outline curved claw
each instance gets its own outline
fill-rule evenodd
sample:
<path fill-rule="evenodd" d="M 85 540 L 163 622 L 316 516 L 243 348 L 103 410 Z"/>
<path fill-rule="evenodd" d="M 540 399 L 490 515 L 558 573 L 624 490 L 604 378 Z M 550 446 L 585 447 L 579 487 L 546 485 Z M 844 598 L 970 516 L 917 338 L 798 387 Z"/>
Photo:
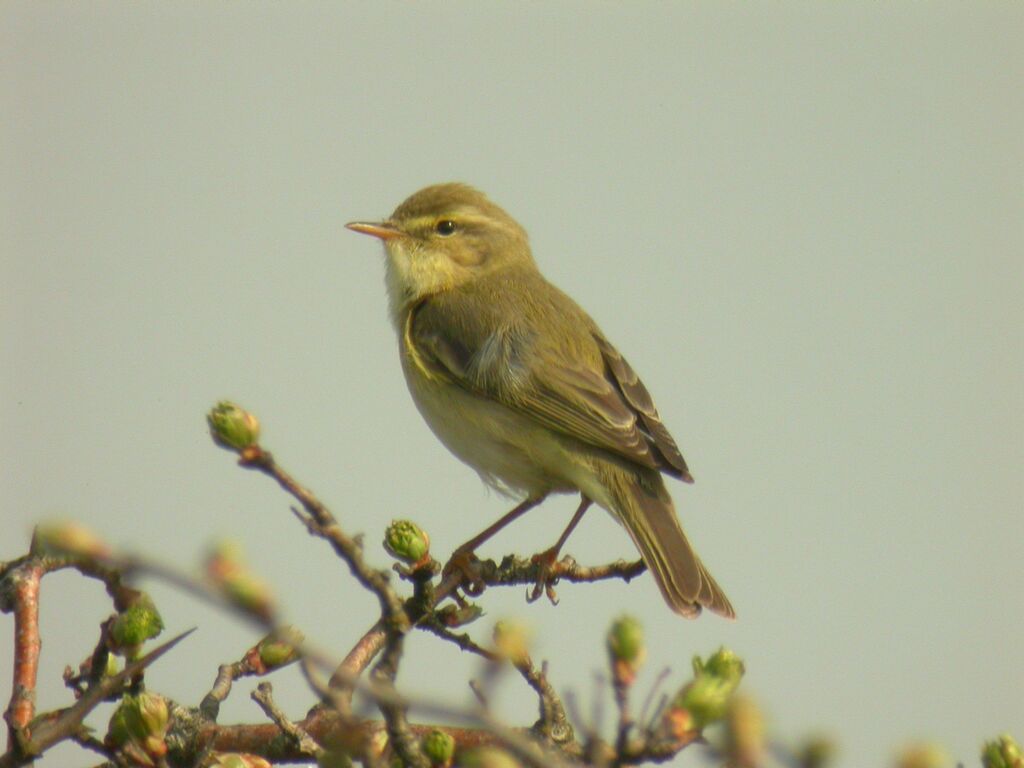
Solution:
<path fill-rule="evenodd" d="M 553 587 L 553 582 L 546 585 L 545 590 L 545 594 L 549 601 L 553 606 L 557 606 L 559 603 L 559 599 Z"/>
<path fill-rule="evenodd" d="M 559 601 L 553 585 L 558 582 L 557 551 L 553 548 L 532 556 L 531 561 L 537 564 L 538 568 L 536 582 L 527 592 L 526 598 L 529 603 L 536 602 L 542 595 L 546 596 L 552 605 L 558 605 Z"/>
<path fill-rule="evenodd" d="M 485 583 L 481 580 L 476 578 L 463 583 L 461 586 L 462 591 L 469 597 L 478 597 L 482 595 L 486 587 Z"/>
<path fill-rule="evenodd" d="M 445 576 L 453 574 L 457 574 L 461 577 L 459 586 L 466 595 L 473 597 L 478 597 L 484 592 L 486 585 L 478 574 L 475 566 L 478 560 L 473 552 L 456 550 L 443 568 L 442 573 Z"/>

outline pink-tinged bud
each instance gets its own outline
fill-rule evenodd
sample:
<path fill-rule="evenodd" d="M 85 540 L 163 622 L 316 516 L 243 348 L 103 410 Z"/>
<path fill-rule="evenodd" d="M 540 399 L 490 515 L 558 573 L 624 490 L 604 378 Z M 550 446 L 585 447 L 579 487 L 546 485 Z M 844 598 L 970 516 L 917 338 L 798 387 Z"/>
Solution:
<path fill-rule="evenodd" d="M 299 657 L 297 649 L 305 640 L 303 633 L 293 626 L 288 625 L 264 637 L 255 647 L 263 674 L 287 665 Z"/>
<path fill-rule="evenodd" d="M 646 651 L 642 626 L 637 620 L 629 616 L 622 616 L 611 625 L 606 640 L 613 676 L 617 683 L 623 685 L 630 685 L 635 681 L 636 676 L 646 657 Z"/>
<path fill-rule="evenodd" d="M 140 751 L 150 758 L 161 758 L 167 753 L 167 747 L 165 741 L 169 720 L 169 711 L 166 700 L 156 693 L 143 692 L 137 695 L 125 695 L 111 718 L 106 739 L 108 744 L 119 749 L 126 748 L 136 754 Z"/>
<path fill-rule="evenodd" d="M 270 617 L 274 610 L 274 599 L 269 587 L 245 566 L 240 546 L 233 542 L 224 541 L 217 544 L 207 556 L 206 569 L 208 577 L 227 599 L 237 607 L 265 619 Z"/>
<path fill-rule="evenodd" d="M 689 741 L 699 729 L 693 715 L 687 710 L 673 703 L 666 711 L 663 717 L 664 725 L 673 738 L 678 742 Z"/>
<path fill-rule="evenodd" d="M 35 530 L 31 549 L 33 554 L 81 557 L 92 559 L 110 557 L 111 551 L 107 544 L 88 528 L 74 521 L 54 521 L 38 525 Z"/>

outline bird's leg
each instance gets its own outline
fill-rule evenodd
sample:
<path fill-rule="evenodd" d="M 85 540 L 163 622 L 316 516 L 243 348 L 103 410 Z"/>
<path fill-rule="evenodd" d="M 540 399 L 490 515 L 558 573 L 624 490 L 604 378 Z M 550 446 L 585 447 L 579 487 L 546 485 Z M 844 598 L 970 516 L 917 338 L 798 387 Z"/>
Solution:
<path fill-rule="evenodd" d="M 482 592 L 484 586 L 477 575 L 473 572 L 472 563 L 475 549 L 492 537 L 506 526 L 539 504 L 546 498 L 546 494 L 538 497 L 529 497 L 515 507 L 490 526 L 455 549 L 443 570 L 444 575 L 457 571 L 463 575 L 463 587 L 467 594 L 476 595 Z"/>
<path fill-rule="evenodd" d="M 555 578 L 552 573 L 562 547 L 582 519 L 585 513 L 593 501 L 581 493 L 581 501 L 574 515 L 568 525 L 554 545 L 550 548 L 533 556 L 532 561 L 538 564 L 538 576 L 534 586 L 527 596 L 528 602 L 535 602 L 543 593 L 547 595 L 552 604 L 557 604 L 557 597 L 553 588 Z"/>

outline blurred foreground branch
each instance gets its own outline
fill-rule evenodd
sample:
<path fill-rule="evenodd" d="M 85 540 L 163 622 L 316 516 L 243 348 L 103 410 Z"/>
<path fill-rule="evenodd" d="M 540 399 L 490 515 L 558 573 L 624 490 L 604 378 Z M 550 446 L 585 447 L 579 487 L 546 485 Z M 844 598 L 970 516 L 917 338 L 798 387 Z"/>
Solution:
<path fill-rule="evenodd" d="M 5 714 L 8 737 L 0 768 L 28 765 L 58 743 L 71 741 L 100 756 L 105 766 L 215 766 L 249 768 L 296 762 L 333 766 L 479 767 L 620 766 L 665 762 L 692 745 L 700 745 L 709 759 L 738 768 L 775 764 L 811 768 L 825 765 L 834 750 L 821 739 L 791 750 L 767 740 L 761 712 L 750 698 L 736 693 L 745 669 L 742 660 L 726 648 L 692 662 L 692 674 L 673 691 L 658 696 L 663 674 L 637 713 L 633 688 L 646 655 L 642 627 L 627 616 L 614 621 L 606 637 L 609 685 L 617 716 L 612 733 L 601 733 L 600 712 L 585 719 L 551 681 L 548 663 L 534 663 L 527 634 L 517 625 L 499 621 L 488 638 L 473 636 L 471 624 L 483 614 L 479 599 L 486 588 L 541 584 L 553 600 L 556 580 L 587 584 L 608 579 L 630 580 L 643 571 L 643 563 L 619 561 L 601 566 L 581 566 L 568 556 L 542 572 L 538 559 L 509 556 L 499 562 L 473 560 L 467 569 L 444 571 L 430 553 L 429 536 L 411 521 L 394 521 L 385 533 L 384 548 L 397 561 L 389 571 L 368 562 L 361 537 L 344 530 L 327 506 L 285 470 L 260 444 L 258 419 L 231 403 L 221 403 L 207 416 L 215 442 L 239 455 L 239 465 L 274 479 L 298 504 L 292 511 L 310 534 L 326 542 L 344 563 L 358 585 L 376 597 L 380 615 L 344 654 L 314 645 L 295 627 L 281 625 L 273 592 L 230 542 L 215 546 L 200 576 L 138 554 L 115 552 L 89 530 L 70 522 L 37 527 L 27 555 L 0 565 L 0 609 L 15 616 L 12 688 Z M 163 631 L 163 621 L 151 597 L 133 585 L 142 575 L 163 580 L 256 626 L 264 637 L 237 660 L 219 665 L 211 688 L 192 706 L 147 689 L 144 672 L 155 662 L 165 663 L 187 631 L 147 652 L 144 647 Z M 115 611 L 101 623 L 93 654 L 63 675 L 72 699 L 63 706 L 41 711 L 36 699 L 40 645 L 39 588 L 45 575 L 66 568 L 103 583 Z M 479 704 L 470 710 L 404 696 L 399 684 L 405 638 L 419 630 L 483 659 L 482 678 L 468 681 Z M 218 724 L 219 709 L 241 677 L 263 678 L 297 662 L 315 700 L 303 719 L 291 722 L 275 704 L 270 682 L 262 681 L 252 695 L 268 721 L 238 725 Z M 499 671 L 512 668 L 537 699 L 536 718 L 513 727 L 493 719 L 487 701 Z M 1016 742 L 1005 735 L 985 746 L 983 761 L 989 768 L 1024 768 Z M 85 722 L 104 701 L 118 704 L 100 740 Z M 351 703 L 356 690 L 379 709 L 380 718 L 357 716 Z M 413 722 L 410 711 L 436 722 Z M 718 728 L 719 738 L 705 738 L 708 728 Z"/>

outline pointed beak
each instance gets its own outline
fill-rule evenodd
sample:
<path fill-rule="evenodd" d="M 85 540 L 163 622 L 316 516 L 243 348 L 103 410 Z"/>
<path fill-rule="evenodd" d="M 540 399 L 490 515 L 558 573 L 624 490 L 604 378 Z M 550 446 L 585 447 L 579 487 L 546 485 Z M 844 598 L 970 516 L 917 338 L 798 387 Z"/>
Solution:
<path fill-rule="evenodd" d="M 345 225 L 350 230 L 375 237 L 385 241 L 403 236 L 403 232 L 390 223 L 386 222 L 375 223 L 371 222 L 351 222 Z"/>

